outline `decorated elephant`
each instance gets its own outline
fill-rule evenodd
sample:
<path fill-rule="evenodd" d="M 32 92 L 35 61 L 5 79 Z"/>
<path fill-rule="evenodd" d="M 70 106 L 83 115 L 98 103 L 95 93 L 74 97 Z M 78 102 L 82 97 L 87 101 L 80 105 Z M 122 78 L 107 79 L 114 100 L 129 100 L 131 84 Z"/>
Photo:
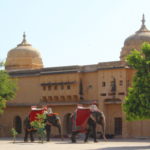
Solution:
<path fill-rule="evenodd" d="M 34 138 L 33 133 L 37 131 L 37 129 L 32 126 L 32 122 L 36 120 L 38 120 L 37 117 L 38 114 L 43 114 L 45 115 L 45 119 L 43 120 L 44 126 L 44 128 L 46 132 L 46 140 L 49 141 L 50 139 L 51 130 L 51 126 L 54 126 L 58 128 L 59 134 L 62 139 L 61 124 L 60 118 L 57 113 L 48 112 L 47 109 L 43 108 L 39 109 L 40 108 L 36 109 L 35 109 L 31 111 L 28 117 L 27 116 L 24 122 L 24 126 L 25 132 L 24 141 L 27 142 L 28 140 L 28 136 L 30 136 L 30 141 L 33 142 L 34 140 Z"/>
<path fill-rule="evenodd" d="M 72 130 L 72 134 L 71 139 L 72 143 L 75 143 L 76 141 L 76 136 L 77 134 L 83 132 L 81 133 L 85 133 L 85 137 L 84 142 L 87 142 L 88 140 L 89 135 L 92 131 L 93 138 L 95 143 L 96 142 L 97 142 L 96 130 L 96 126 L 97 124 L 101 125 L 102 129 L 102 134 L 104 139 L 106 140 L 105 133 L 105 128 L 106 124 L 105 121 L 105 117 L 103 113 L 104 112 L 99 111 L 98 109 L 93 111 L 94 110 L 90 111 L 92 110 L 88 108 L 79 108 L 73 113 L 72 118 L 72 125 L 73 123 Z"/>

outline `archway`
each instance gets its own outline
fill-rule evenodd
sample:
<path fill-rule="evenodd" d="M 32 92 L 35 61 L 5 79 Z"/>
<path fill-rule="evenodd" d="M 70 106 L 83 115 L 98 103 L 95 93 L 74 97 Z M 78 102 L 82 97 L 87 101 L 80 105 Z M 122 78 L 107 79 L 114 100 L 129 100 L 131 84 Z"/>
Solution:
<path fill-rule="evenodd" d="M 14 126 L 15 130 L 19 133 L 22 133 L 22 122 L 20 116 L 16 116 L 14 119 Z"/>
<path fill-rule="evenodd" d="M 66 133 L 67 134 L 71 134 L 72 130 L 72 126 L 71 113 L 69 113 L 64 116 L 64 120 L 65 126 L 64 125 Z"/>

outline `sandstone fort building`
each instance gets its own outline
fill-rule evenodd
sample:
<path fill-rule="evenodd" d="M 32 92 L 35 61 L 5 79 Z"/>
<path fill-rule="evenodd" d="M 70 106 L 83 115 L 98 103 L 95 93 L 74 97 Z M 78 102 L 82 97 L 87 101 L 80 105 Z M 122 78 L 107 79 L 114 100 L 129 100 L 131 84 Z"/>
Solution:
<path fill-rule="evenodd" d="M 2 115 L 0 115 L 0 136 L 3 137 L 10 136 L 10 130 L 13 126 L 20 133 L 20 137 L 24 135 L 23 125 L 23 121 L 28 114 L 32 105 L 51 105 L 53 112 L 59 113 L 62 122 L 63 134 L 67 135 L 71 133 L 71 126 L 70 115 L 76 108 L 78 104 L 82 104 L 84 106 L 88 106 L 92 104 L 92 102 L 96 102 L 98 107 L 103 111 L 106 117 L 106 134 L 108 134 L 125 138 L 132 137 L 150 136 L 150 120 L 128 122 L 125 118 L 125 115 L 122 109 L 122 104 L 127 93 L 127 89 L 131 86 L 134 70 L 129 67 L 124 60 L 125 56 L 127 56 L 133 48 L 140 50 L 141 44 L 144 42 L 150 42 L 150 32 L 147 28 L 146 29 L 144 15 L 142 19 L 142 24 L 139 30 L 132 35 L 125 39 L 124 44 L 120 53 L 120 61 L 104 62 L 92 65 L 77 66 L 51 67 L 44 68 L 41 56 L 38 50 L 32 47 L 27 41 L 24 33 L 22 42 L 8 52 L 7 56 L 5 69 L 7 70 L 13 80 L 17 80 L 18 90 L 15 99 L 7 103 L 7 106 Z M 57 133 L 54 128 L 51 134 L 56 135 Z"/>

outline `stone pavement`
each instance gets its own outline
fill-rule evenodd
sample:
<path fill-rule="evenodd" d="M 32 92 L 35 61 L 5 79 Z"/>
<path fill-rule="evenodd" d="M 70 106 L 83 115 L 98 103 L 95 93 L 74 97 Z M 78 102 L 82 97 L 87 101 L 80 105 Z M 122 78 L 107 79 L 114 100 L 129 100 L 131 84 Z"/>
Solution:
<path fill-rule="evenodd" d="M 0 150 L 150 150 L 150 139 L 111 139 L 106 142 L 103 140 L 99 140 L 99 142 L 97 143 L 92 142 L 94 141 L 90 141 L 87 143 L 82 142 L 84 141 L 79 140 L 77 143 L 73 144 L 71 143 L 69 139 L 66 139 L 63 141 L 57 139 L 53 139 L 49 142 L 44 142 L 43 144 L 36 141 L 33 143 L 30 142 L 26 143 L 23 142 L 22 139 L 17 139 L 15 144 L 14 142 L 14 145 L 11 138 L 0 138 Z"/>

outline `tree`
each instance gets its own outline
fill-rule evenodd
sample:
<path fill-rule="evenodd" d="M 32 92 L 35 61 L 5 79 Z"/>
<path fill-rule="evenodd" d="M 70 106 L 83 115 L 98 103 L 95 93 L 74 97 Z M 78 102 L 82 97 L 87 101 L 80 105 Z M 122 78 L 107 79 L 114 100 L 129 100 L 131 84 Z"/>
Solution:
<path fill-rule="evenodd" d="M 12 100 L 15 96 L 17 88 L 16 85 L 15 81 L 12 80 L 9 75 L 5 70 L 0 70 L 0 113 L 2 113 L 4 108 L 6 107 L 6 105 L 7 101 Z M 2 63 L 0 63 L 0 67 L 2 67 Z"/>
<path fill-rule="evenodd" d="M 13 142 L 14 144 L 16 140 L 16 136 L 18 135 L 18 132 L 14 129 L 16 128 L 12 128 L 11 130 L 11 134 L 13 137 Z"/>
<path fill-rule="evenodd" d="M 45 134 L 45 124 L 46 114 L 37 114 L 37 120 L 31 122 L 31 126 L 38 131 L 37 132 L 37 133 L 41 142 L 42 143 L 43 143 L 46 132 Z"/>
<path fill-rule="evenodd" d="M 150 44 L 146 43 L 145 42 L 142 46 L 142 47 L 141 51 L 133 50 L 131 54 L 128 55 L 126 59 L 128 64 L 134 69 L 136 70 L 132 83 L 132 87 L 128 88 L 128 94 L 125 98 L 125 101 L 123 105 L 124 112 L 125 110 L 127 120 L 137 120 L 150 119 Z"/>

